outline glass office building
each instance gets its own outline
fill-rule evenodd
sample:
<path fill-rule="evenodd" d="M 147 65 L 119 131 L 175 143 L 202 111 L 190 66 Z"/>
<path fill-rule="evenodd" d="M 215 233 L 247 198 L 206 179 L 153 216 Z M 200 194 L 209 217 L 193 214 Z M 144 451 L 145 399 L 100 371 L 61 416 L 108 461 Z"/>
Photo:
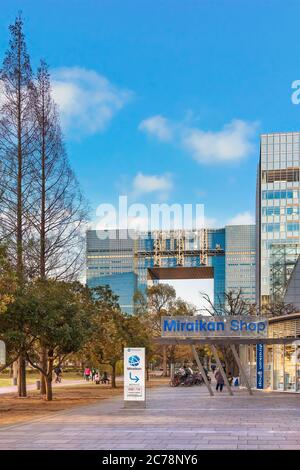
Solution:
<path fill-rule="evenodd" d="M 255 225 L 230 225 L 225 227 L 226 238 L 225 249 L 225 268 L 226 292 L 232 291 L 237 292 L 241 289 L 242 298 L 246 301 L 253 304 L 255 303 L 255 264 L 256 252 Z"/>
<path fill-rule="evenodd" d="M 289 278 L 299 254 L 300 242 L 300 208 L 299 204 L 300 188 L 299 176 L 300 168 L 300 132 L 295 132 L 285 133 L 264 134 L 261 136 L 260 159 L 258 168 L 256 214 L 257 236 L 257 270 L 256 289 L 257 303 L 262 306 L 267 303 L 275 301 L 282 300 Z"/>
<path fill-rule="evenodd" d="M 157 238 L 155 233 L 148 232 L 141 237 L 138 244 L 137 261 L 136 266 L 138 278 L 138 286 L 139 290 L 144 291 L 147 286 L 147 270 L 155 266 L 159 266 L 163 268 L 190 267 L 194 267 L 209 266 L 214 268 L 214 305 L 220 307 L 224 304 L 225 280 L 225 228 L 220 229 L 205 229 L 201 231 L 179 233 L 178 231 L 165 232 L 162 237 Z M 201 252 L 200 244 L 204 250 Z"/>
<path fill-rule="evenodd" d="M 160 233 L 154 232 L 140 233 L 136 240 L 130 239 L 124 231 L 116 231 L 111 238 L 109 232 L 91 230 L 87 231 L 86 243 L 86 270 L 87 286 L 94 287 L 107 284 L 119 297 L 119 302 L 122 310 L 128 313 L 133 313 L 133 300 L 134 294 L 137 290 L 145 292 L 148 282 L 148 269 L 156 267 L 167 268 L 185 267 L 189 268 L 213 267 L 213 300 L 215 307 L 221 311 L 225 301 L 225 292 L 229 290 L 238 291 L 242 286 L 243 297 L 249 301 L 254 300 L 255 284 L 254 274 L 255 266 L 255 235 L 254 226 L 228 226 L 218 229 L 203 229 L 195 232 L 175 231 Z"/>
<path fill-rule="evenodd" d="M 134 247 L 135 241 L 128 237 L 126 231 L 116 231 L 112 234 L 107 231 L 88 230 L 86 233 L 86 282 L 89 287 L 96 287 L 100 285 L 109 285 L 115 294 L 119 296 L 119 302 L 123 311 L 129 313 L 133 313 L 133 304 L 132 299 L 137 287 L 137 277 L 134 271 Z"/>

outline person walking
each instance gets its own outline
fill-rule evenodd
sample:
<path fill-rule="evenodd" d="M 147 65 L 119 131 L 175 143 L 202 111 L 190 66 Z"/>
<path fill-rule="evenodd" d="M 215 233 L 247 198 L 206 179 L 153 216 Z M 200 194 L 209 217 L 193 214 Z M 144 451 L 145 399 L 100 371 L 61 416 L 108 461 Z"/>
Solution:
<path fill-rule="evenodd" d="M 86 367 L 84 373 L 84 374 L 86 381 L 89 381 L 90 379 L 91 371 L 89 367 Z"/>
<path fill-rule="evenodd" d="M 216 391 L 220 390 L 220 392 L 222 392 L 224 384 L 224 379 L 222 375 L 220 370 L 218 368 L 215 374 L 216 382 Z"/>
<path fill-rule="evenodd" d="M 60 367 L 58 365 L 57 368 L 56 366 L 54 370 L 55 376 L 55 383 L 61 383 L 61 377 L 62 371 Z"/>

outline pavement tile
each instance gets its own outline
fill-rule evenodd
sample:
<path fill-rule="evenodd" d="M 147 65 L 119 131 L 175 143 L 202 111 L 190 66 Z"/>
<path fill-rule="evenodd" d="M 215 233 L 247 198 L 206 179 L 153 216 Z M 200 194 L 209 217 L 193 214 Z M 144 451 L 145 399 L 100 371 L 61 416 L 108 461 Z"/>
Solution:
<path fill-rule="evenodd" d="M 121 449 L 185 450 L 192 449 L 300 449 L 300 430 L 299 395 L 292 395 L 255 392 L 252 398 L 239 390 L 233 398 L 224 394 L 211 398 L 207 394 L 205 387 L 199 387 L 172 389 L 166 386 L 149 390 L 147 395 L 148 401 L 146 410 L 124 410 L 121 398 L 114 399 L 87 406 L 59 412 L 35 422 L 0 428 L 0 449 Z"/>

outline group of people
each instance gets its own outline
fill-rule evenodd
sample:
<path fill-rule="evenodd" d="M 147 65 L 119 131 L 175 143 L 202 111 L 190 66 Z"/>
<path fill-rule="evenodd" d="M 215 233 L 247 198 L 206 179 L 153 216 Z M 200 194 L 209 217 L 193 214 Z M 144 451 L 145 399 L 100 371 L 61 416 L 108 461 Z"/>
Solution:
<path fill-rule="evenodd" d="M 86 367 L 84 371 L 84 377 L 86 381 L 92 381 L 96 384 L 105 384 L 109 383 L 109 378 L 107 373 L 105 370 L 102 375 L 99 371 L 94 368 L 90 369 L 89 367 Z"/>

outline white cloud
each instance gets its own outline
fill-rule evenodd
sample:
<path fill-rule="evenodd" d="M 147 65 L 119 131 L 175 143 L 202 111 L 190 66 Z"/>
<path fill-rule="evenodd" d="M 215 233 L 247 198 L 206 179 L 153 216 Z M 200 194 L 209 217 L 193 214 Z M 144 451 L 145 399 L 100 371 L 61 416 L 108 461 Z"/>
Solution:
<path fill-rule="evenodd" d="M 171 125 L 167 119 L 160 115 L 156 115 L 142 121 L 139 125 L 138 129 L 146 133 L 154 136 L 162 141 L 170 141 L 173 136 L 173 130 Z"/>
<path fill-rule="evenodd" d="M 142 173 L 138 173 L 135 177 L 133 181 L 133 189 L 135 193 L 139 194 L 154 193 L 152 192 L 168 193 L 173 187 L 173 183 L 170 174 L 160 175 L 145 175 Z"/>
<path fill-rule="evenodd" d="M 253 150 L 253 145 L 252 140 L 257 127 L 257 123 L 250 123 L 240 120 L 234 120 L 225 125 L 221 131 L 204 131 L 194 128 L 185 130 L 182 140 L 183 147 L 192 154 L 193 158 L 200 163 L 213 163 L 239 160 L 249 155 Z"/>
<path fill-rule="evenodd" d="M 254 215 L 249 212 L 250 211 L 247 211 L 239 213 L 230 219 L 228 220 L 227 225 L 246 225 L 255 224 L 255 219 Z"/>
<path fill-rule="evenodd" d="M 206 164 L 223 163 L 240 160 L 246 157 L 252 153 L 254 149 L 253 140 L 258 126 L 258 122 L 247 122 L 239 119 L 235 119 L 224 125 L 222 129 L 218 131 L 205 131 L 201 129 L 189 126 L 183 122 L 179 123 L 173 123 L 161 115 L 156 115 L 142 121 L 138 128 L 143 131 L 154 136 L 161 141 L 168 141 L 178 145 L 185 149 L 197 162 Z"/>
<path fill-rule="evenodd" d="M 103 131 L 117 112 L 121 110 L 131 97 L 132 93 L 127 90 L 120 89 L 110 83 L 108 79 L 94 71 L 78 67 L 68 67 L 56 69 L 52 72 L 52 88 L 53 96 L 60 109 L 63 128 L 77 137 L 83 135 L 92 134 Z"/>

